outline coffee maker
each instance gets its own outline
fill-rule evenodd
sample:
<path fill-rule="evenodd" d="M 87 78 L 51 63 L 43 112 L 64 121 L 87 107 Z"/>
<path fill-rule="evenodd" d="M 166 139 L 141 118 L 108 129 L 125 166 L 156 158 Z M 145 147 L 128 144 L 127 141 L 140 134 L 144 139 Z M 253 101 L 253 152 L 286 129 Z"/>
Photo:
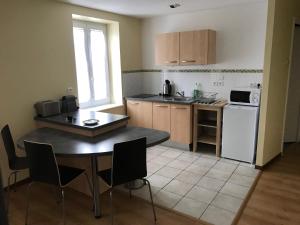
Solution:
<path fill-rule="evenodd" d="M 163 85 L 163 96 L 171 96 L 172 94 L 172 85 L 171 85 L 169 80 L 165 80 L 165 83 Z"/>

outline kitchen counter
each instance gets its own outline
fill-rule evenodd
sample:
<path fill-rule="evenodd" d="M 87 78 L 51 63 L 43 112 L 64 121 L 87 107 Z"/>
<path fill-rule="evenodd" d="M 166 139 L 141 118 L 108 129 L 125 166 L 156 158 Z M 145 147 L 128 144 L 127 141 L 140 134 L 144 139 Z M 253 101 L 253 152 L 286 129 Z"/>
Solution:
<path fill-rule="evenodd" d="M 37 122 L 38 127 L 47 127 L 54 128 L 73 133 L 81 134 L 81 135 L 93 137 L 100 134 L 104 133 L 123 126 L 126 126 L 129 118 L 128 116 L 99 112 L 89 111 L 83 110 L 79 110 L 75 112 L 62 114 L 54 116 L 46 117 L 35 117 L 35 121 Z M 84 121 L 89 119 L 95 119 L 99 120 L 98 124 L 91 126 L 84 125 Z M 67 116 L 72 116 L 72 120 L 68 120 Z"/>
<path fill-rule="evenodd" d="M 179 104 L 190 105 L 196 102 L 196 101 L 194 98 L 190 97 L 170 96 L 170 97 L 156 95 L 140 94 L 142 95 L 138 95 L 127 97 L 126 96 L 126 100 L 146 101 L 151 102 L 159 102 L 164 103 Z"/>

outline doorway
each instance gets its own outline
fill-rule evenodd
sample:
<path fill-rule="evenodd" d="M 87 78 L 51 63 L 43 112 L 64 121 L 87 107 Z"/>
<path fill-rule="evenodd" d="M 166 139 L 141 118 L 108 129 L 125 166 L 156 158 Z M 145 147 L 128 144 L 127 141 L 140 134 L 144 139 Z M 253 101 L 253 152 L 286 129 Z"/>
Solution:
<path fill-rule="evenodd" d="M 300 142 L 300 23 L 295 25 L 294 38 L 292 54 L 290 76 L 289 81 L 287 102 L 286 111 L 285 127 L 284 140 L 285 143 L 289 143 Z"/>

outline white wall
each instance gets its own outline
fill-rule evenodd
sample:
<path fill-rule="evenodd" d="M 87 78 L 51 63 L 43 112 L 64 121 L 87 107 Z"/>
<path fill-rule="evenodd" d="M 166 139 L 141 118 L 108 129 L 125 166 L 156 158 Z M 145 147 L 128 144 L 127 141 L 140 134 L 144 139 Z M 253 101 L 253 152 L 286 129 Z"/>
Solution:
<path fill-rule="evenodd" d="M 162 87 L 162 83 L 165 79 L 169 79 L 176 84 L 176 90 L 185 91 L 186 95 L 190 95 L 197 81 L 201 83 L 204 91 L 216 91 L 220 93 L 218 97 L 227 97 L 230 89 L 238 86 L 249 86 L 250 83 L 258 83 L 262 81 L 262 73 L 240 73 L 236 72 L 232 73 L 213 73 L 195 72 L 191 73 L 179 72 L 166 72 L 169 69 L 251 69 L 262 70 L 264 61 L 264 52 L 266 31 L 267 15 L 267 0 L 256 3 L 236 5 L 223 8 L 180 14 L 144 19 L 142 23 L 142 45 L 143 69 L 161 69 L 165 72 L 144 72 L 142 79 L 142 87 L 141 91 L 148 93 L 158 93 Z M 200 29 L 212 29 L 217 31 L 217 64 L 204 66 L 184 66 L 168 67 L 155 65 L 155 49 L 154 44 L 156 35 L 160 33 L 193 30 L 198 30 Z M 224 81 L 224 86 L 213 86 L 214 81 Z"/>

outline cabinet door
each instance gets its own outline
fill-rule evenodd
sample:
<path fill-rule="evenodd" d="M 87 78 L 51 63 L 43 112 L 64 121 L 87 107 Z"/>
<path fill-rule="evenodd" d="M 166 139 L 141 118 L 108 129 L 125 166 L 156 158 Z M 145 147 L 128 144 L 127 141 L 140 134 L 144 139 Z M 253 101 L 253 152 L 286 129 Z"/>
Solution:
<path fill-rule="evenodd" d="M 142 102 L 136 101 L 127 101 L 127 114 L 130 118 L 128 122 L 129 125 L 134 126 L 139 126 L 140 116 L 141 106 Z"/>
<path fill-rule="evenodd" d="M 142 127 L 147 128 L 152 128 L 152 118 L 153 120 L 152 113 L 152 102 L 134 101 L 127 101 L 127 114 L 130 118 L 128 124 L 132 126 Z"/>
<path fill-rule="evenodd" d="M 178 105 L 172 104 L 171 107 L 171 140 L 178 143 L 184 144 L 188 144 L 192 143 L 192 106 L 188 105 Z"/>
<path fill-rule="evenodd" d="M 216 32 L 211 30 L 203 30 L 199 31 L 180 32 L 180 65 L 195 65 L 200 64 L 204 65 L 209 64 L 214 64 L 216 61 Z"/>
<path fill-rule="evenodd" d="M 170 132 L 170 104 L 157 103 L 153 103 L 153 129 L 155 129 Z"/>
<path fill-rule="evenodd" d="M 152 108 L 152 102 L 141 102 L 141 107 L 139 113 L 139 120 L 138 125 L 141 127 L 148 128 L 152 128 L 153 117 Z"/>
<path fill-rule="evenodd" d="M 175 33 L 168 33 L 160 34 L 156 37 L 155 48 L 156 48 L 155 53 L 155 58 L 156 64 L 161 65 L 178 65 L 179 63 L 179 33 L 177 32 Z"/>

